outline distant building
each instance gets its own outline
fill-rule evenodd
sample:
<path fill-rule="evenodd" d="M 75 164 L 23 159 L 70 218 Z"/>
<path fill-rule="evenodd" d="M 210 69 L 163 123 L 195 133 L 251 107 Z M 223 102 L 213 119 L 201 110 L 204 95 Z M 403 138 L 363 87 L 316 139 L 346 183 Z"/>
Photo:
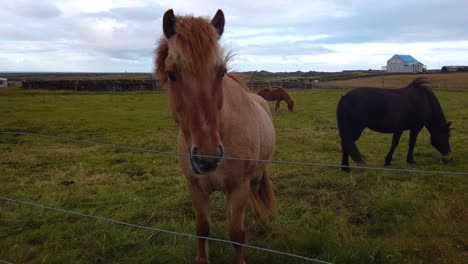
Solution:
<path fill-rule="evenodd" d="M 0 87 L 7 87 L 8 85 L 8 79 L 2 78 L 0 78 Z"/>
<path fill-rule="evenodd" d="M 396 72 L 417 73 L 422 72 L 426 70 L 426 66 L 412 57 L 411 55 L 397 55 L 399 54 L 395 55 L 387 61 L 386 71 L 389 72 Z"/>

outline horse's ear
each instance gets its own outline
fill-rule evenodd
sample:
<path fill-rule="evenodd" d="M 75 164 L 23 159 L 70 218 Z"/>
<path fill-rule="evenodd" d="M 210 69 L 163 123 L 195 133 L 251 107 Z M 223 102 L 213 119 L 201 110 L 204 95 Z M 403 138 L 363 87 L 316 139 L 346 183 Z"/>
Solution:
<path fill-rule="evenodd" d="M 225 17 L 223 11 L 220 9 L 218 9 L 218 10 L 213 18 L 212 17 L 211 23 L 215 28 L 218 33 L 220 39 L 224 31 L 225 21 Z"/>
<path fill-rule="evenodd" d="M 176 28 L 175 30 L 176 24 L 176 18 L 172 9 L 170 9 L 166 11 L 163 17 L 163 30 L 164 34 L 166 37 L 168 39 L 176 33 Z"/>

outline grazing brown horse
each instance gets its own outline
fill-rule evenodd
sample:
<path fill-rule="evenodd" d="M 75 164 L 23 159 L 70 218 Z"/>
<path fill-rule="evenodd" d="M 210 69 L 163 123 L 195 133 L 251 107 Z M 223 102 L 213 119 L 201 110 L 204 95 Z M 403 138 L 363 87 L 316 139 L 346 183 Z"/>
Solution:
<path fill-rule="evenodd" d="M 271 160 L 275 147 L 275 133 L 269 106 L 262 98 L 250 92 L 239 78 L 227 72 L 226 64 L 229 56 L 225 56 L 218 42 L 224 30 L 225 18 L 222 11 L 218 10 L 212 20 L 190 16 L 175 16 L 172 8 L 163 15 L 163 35 L 156 50 L 156 73 L 163 85 L 168 86 L 169 106 L 172 116 L 179 126 L 178 151 L 190 155 L 180 155 L 178 159 L 179 166 L 186 177 L 187 188 L 192 201 L 196 217 L 196 233 L 200 236 L 208 237 L 210 228 L 208 211 L 209 195 L 215 191 L 223 191 L 226 196 L 226 210 L 229 239 L 240 244 L 245 242 L 244 220 L 249 197 L 253 198 L 254 206 L 262 216 L 273 216 L 276 211 L 275 197 L 266 170 L 266 163 L 254 160 Z M 206 239 L 198 238 L 196 263 L 208 263 L 208 256 Z M 236 263 L 244 263 L 244 247 L 235 246 Z"/>
<path fill-rule="evenodd" d="M 279 108 L 281 100 L 284 100 L 288 105 L 288 110 L 293 113 L 294 107 L 294 101 L 284 89 L 280 87 L 273 87 L 271 88 L 264 88 L 257 91 L 257 94 L 264 98 L 265 100 L 270 101 L 276 101 L 275 113 Z"/>

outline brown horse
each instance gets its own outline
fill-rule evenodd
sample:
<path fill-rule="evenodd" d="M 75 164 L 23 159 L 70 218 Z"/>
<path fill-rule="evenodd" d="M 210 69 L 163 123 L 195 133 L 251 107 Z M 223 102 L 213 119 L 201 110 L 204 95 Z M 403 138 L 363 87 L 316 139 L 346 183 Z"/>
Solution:
<path fill-rule="evenodd" d="M 172 9 L 163 14 L 163 35 L 156 50 L 156 73 L 163 85 L 168 85 L 169 107 L 174 119 L 179 126 L 178 151 L 189 155 L 181 155 L 178 159 L 179 165 L 186 178 L 187 188 L 192 201 L 196 217 L 196 234 L 205 237 L 209 235 L 209 217 L 208 213 L 209 195 L 215 191 L 223 191 L 226 196 L 226 208 L 228 232 L 230 240 L 244 244 L 245 238 L 244 220 L 249 197 L 253 198 L 255 209 L 264 216 L 274 216 L 276 210 L 275 197 L 266 170 L 266 163 L 254 160 L 271 160 L 275 147 L 275 133 L 269 106 L 262 98 L 250 92 L 239 78 L 227 72 L 226 64 L 229 56 L 225 56 L 218 42 L 224 30 L 225 19 L 222 11 L 218 10 L 212 20 L 190 16 L 175 16 Z M 208 263 L 207 239 L 198 238 L 196 262 L 201 263 Z M 244 263 L 244 247 L 235 246 L 237 263 Z"/>
<path fill-rule="evenodd" d="M 257 94 L 264 98 L 265 100 L 270 101 L 276 101 L 275 113 L 279 108 L 281 100 L 284 100 L 288 105 L 288 110 L 293 113 L 294 107 L 294 101 L 284 89 L 280 87 L 273 87 L 271 88 L 264 88 L 257 91 Z"/>

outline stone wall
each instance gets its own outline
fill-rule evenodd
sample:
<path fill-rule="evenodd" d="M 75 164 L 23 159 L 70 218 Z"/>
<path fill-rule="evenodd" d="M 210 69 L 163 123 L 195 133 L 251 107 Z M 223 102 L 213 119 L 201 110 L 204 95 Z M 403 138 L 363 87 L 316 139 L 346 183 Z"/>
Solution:
<path fill-rule="evenodd" d="M 22 80 L 22 87 L 25 89 L 56 90 L 81 91 L 112 92 L 139 91 L 157 91 L 162 90 L 157 80 Z M 270 82 L 256 81 L 246 83 L 249 88 L 253 90 L 257 90 L 262 88 L 275 87 L 281 87 L 285 89 L 308 89 L 313 88 L 313 83 L 309 83 L 302 80 L 290 80 L 288 81 L 274 81 Z"/>
<path fill-rule="evenodd" d="M 259 81 L 247 82 L 247 86 L 253 90 L 256 90 L 264 88 L 275 87 L 281 87 L 285 89 L 308 89 L 312 88 L 312 83 L 307 83 L 304 81 L 295 80 L 292 80 L 288 81 L 283 81 L 265 82 Z"/>
<path fill-rule="evenodd" d="M 81 91 L 115 92 L 136 91 L 158 91 L 160 88 L 157 80 L 25 80 L 21 82 L 24 89 L 58 90 Z"/>

